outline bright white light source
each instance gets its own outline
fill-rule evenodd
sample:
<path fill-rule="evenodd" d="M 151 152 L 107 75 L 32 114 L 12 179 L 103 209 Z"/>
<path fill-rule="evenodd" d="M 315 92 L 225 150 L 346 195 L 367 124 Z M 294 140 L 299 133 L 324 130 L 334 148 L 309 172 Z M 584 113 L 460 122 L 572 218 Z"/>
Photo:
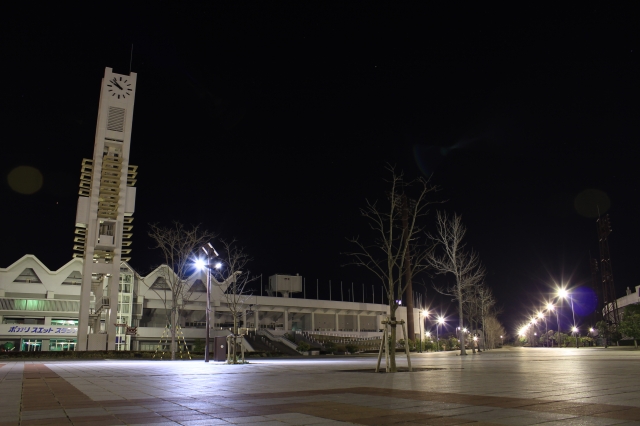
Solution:
<path fill-rule="evenodd" d="M 205 261 L 202 259 L 196 259 L 195 263 L 195 267 L 199 270 L 203 270 L 205 267 Z"/>
<path fill-rule="evenodd" d="M 215 264 L 215 268 L 218 269 L 220 269 L 222 266 L 223 265 L 219 262 Z"/>

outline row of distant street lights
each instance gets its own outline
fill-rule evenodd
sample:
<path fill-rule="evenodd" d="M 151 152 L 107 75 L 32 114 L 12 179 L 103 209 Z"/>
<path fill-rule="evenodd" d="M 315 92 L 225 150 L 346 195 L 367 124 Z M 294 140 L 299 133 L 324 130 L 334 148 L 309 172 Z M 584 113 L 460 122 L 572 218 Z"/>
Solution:
<path fill-rule="evenodd" d="M 442 315 L 436 316 L 436 351 L 439 351 L 439 327 L 445 324 L 445 319 Z M 419 313 L 422 318 L 420 320 L 421 325 L 423 328 L 423 333 L 421 333 L 421 336 L 425 336 L 429 338 L 431 337 L 430 331 L 424 332 L 425 327 L 424 326 L 424 320 L 429 317 L 429 310 L 423 310 Z M 420 352 L 422 352 L 422 347 L 420 347 Z"/>
<path fill-rule="evenodd" d="M 533 316 L 527 324 L 521 327 L 518 334 L 524 337 L 530 329 L 528 328 L 535 326 L 538 320 L 545 320 L 545 328 L 547 328 L 547 315 L 554 311 L 556 312 L 556 320 L 558 331 L 560 333 L 560 323 L 558 310 L 552 301 L 550 301 L 545 304 L 545 308 L 538 310 L 535 316 Z M 573 297 L 571 293 L 564 287 L 559 287 L 556 293 L 556 302 L 568 299 L 570 300 L 572 313 L 573 323 L 571 330 L 576 338 L 576 348 L 579 348 L 579 329 L 576 324 Z M 588 333 L 593 333 L 594 329 L 590 328 Z"/>

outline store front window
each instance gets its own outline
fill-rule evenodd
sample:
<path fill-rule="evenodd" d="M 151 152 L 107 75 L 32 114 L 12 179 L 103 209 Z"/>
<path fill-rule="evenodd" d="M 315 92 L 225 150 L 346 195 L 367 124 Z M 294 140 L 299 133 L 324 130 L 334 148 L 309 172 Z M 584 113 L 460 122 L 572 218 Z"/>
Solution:
<path fill-rule="evenodd" d="M 41 351 L 42 349 L 42 340 L 40 339 L 23 339 L 22 342 L 21 347 L 21 351 L 29 352 L 36 351 Z"/>
<path fill-rule="evenodd" d="M 76 343 L 76 339 L 50 339 L 49 347 L 49 351 L 74 351 Z"/>
<path fill-rule="evenodd" d="M 76 319 L 52 319 L 51 321 L 51 325 L 68 326 L 78 326 L 78 320 Z"/>

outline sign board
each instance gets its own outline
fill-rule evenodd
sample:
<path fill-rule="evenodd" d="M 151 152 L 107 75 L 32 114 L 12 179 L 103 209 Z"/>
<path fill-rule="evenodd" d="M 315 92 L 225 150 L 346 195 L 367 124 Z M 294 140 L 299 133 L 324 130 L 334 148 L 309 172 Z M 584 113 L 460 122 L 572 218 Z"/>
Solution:
<path fill-rule="evenodd" d="M 35 325 L 13 324 L 0 324 L 0 336 L 6 335 L 25 336 L 37 336 L 41 337 L 49 335 L 52 336 L 77 336 L 77 327 L 65 327 L 46 325 Z"/>

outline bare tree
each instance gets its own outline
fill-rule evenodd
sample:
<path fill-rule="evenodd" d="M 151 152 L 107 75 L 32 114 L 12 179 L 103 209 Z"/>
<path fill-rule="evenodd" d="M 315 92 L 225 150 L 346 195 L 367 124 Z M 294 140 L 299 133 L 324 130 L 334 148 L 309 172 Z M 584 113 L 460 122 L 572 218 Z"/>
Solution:
<path fill-rule="evenodd" d="M 238 329 L 239 322 L 241 317 L 245 311 L 245 307 L 249 299 L 252 295 L 246 286 L 258 278 L 255 276 L 251 277 L 248 265 L 252 259 L 245 251 L 243 247 L 239 247 L 236 239 L 229 241 L 221 240 L 216 245 L 220 248 L 219 259 L 222 267 L 215 269 L 215 283 L 221 287 L 223 297 L 229 310 L 233 320 L 232 357 L 230 361 L 234 364 L 238 364 L 237 351 L 238 339 L 242 339 Z M 222 282 L 217 280 L 222 278 Z"/>
<path fill-rule="evenodd" d="M 498 342 L 502 342 L 507 336 L 505 328 L 503 326 L 494 315 L 488 315 L 484 321 L 484 329 L 486 341 L 486 344 L 489 349 L 495 349 Z"/>
<path fill-rule="evenodd" d="M 491 289 L 487 287 L 485 283 L 483 282 L 478 286 L 476 294 L 477 294 L 478 315 L 481 327 L 482 327 L 482 335 L 483 349 L 487 350 L 486 345 L 486 321 L 487 317 L 493 313 L 494 311 L 495 300 L 492 293 Z"/>
<path fill-rule="evenodd" d="M 477 337 L 479 317 L 479 306 L 478 289 L 480 282 L 479 284 L 466 286 L 463 290 L 463 301 L 462 306 L 466 320 L 469 324 L 469 333 Z M 471 345 L 473 354 L 475 354 L 476 348 L 475 342 L 478 340 L 474 340 Z"/>
<path fill-rule="evenodd" d="M 396 311 L 407 286 L 406 277 L 416 275 L 428 267 L 429 250 L 425 240 L 420 237 L 424 234 L 424 227 L 421 223 L 427 213 L 427 207 L 432 203 L 427 200 L 427 195 L 437 189 L 425 179 L 421 178 L 406 182 L 402 172 L 397 173 L 393 166 L 387 166 L 387 170 L 391 173 L 388 196 L 384 202 L 366 200 L 366 207 L 359 210 L 373 232 L 373 239 L 365 241 L 358 236 L 347 240 L 356 245 L 356 251 L 345 253 L 353 259 L 349 264 L 364 267 L 377 276 L 383 284 L 389 303 L 391 333 L 389 349 L 390 372 L 396 372 L 395 344 L 397 340 L 396 325 Z M 403 225 L 403 197 L 410 196 L 413 201 L 409 210 L 407 219 Z M 405 264 L 410 264 L 410 273 L 406 273 Z"/>
<path fill-rule="evenodd" d="M 444 212 L 437 212 L 437 229 L 435 234 L 428 236 L 436 245 L 436 250 L 426 257 L 426 262 L 436 273 L 445 275 L 450 274 L 454 276 L 454 283 L 448 286 L 434 286 L 435 290 L 444 295 L 452 296 L 458 303 L 461 355 L 466 355 L 465 342 L 465 337 L 462 331 L 464 327 L 464 306 L 467 289 L 481 282 L 485 275 L 485 271 L 476 252 L 465 250 L 465 245 L 463 241 L 466 231 L 460 216 L 456 215 L 450 218 Z"/>
<path fill-rule="evenodd" d="M 187 229 L 181 223 L 175 222 L 172 227 L 162 227 L 156 224 L 151 224 L 148 235 L 152 238 L 155 244 L 152 248 L 160 249 L 164 266 L 159 269 L 159 274 L 164 280 L 163 286 L 156 288 L 149 286 L 160 298 L 164 305 L 171 336 L 171 359 L 175 361 L 177 348 L 176 339 L 176 332 L 186 304 L 192 294 L 189 290 L 188 279 L 194 271 L 194 255 L 202 246 L 213 238 L 213 234 L 196 226 Z"/>

